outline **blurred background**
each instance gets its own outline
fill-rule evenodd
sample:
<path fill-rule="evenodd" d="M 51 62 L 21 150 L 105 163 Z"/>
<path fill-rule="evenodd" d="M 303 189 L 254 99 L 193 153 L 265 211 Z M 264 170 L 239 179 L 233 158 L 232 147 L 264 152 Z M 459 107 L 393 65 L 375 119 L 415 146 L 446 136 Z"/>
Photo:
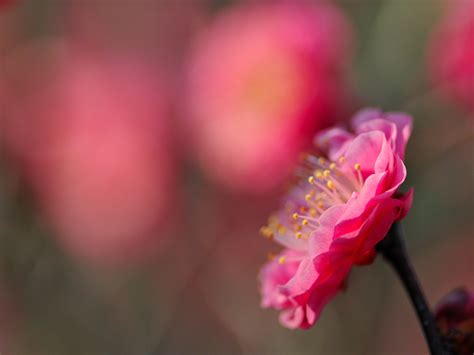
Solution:
<path fill-rule="evenodd" d="M 259 236 L 258 230 L 278 204 L 301 152 L 309 146 L 316 131 L 333 124 L 344 124 L 360 107 L 371 106 L 413 114 L 415 130 L 407 151 L 408 180 L 404 187 L 415 186 L 414 206 L 404 222 L 408 247 L 431 305 L 456 286 L 474 287 L 474 190 L 474 2 L 470 0 L 313 0 L 303 1 L 169 0 L 0 0 L 0 353 L 10 355 L 308 354 L 428 354 L 413 311 L 396 277 L 379 257 L 372 266 L 354 269 L 346 292 L 332 301 L 315 327 L 307 331 L 290 331 L 279 326 L 275 311 L 261 309 L 256 277 L 269 252 L 278 251 L 278 246 Z"/>

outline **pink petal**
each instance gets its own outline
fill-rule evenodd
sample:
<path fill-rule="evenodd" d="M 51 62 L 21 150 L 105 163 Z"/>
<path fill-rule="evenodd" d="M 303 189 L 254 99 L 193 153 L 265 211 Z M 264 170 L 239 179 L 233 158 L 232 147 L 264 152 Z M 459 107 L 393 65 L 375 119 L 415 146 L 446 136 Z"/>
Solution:
<path fill-rule="evenodd" d="M 301 327 L 301 326 L 304 322 L 304 318 L 305 316 L 303 308 L 300 306 L 292 308 L 282 311 L 280 314 L 279 320 L 282 325 L 290 329 L 295 329 Z"/>
<path fill-rule="evenodd" d="M 354 256 L 359 259 L 368 253 L 372 253 L 376 244 L 382 240 L 385 237 L 394 221 L 397 214 L 402 203 L 400 200 L 390 198 L 383 201 L 383 203 L 378 204 L 372 212 L 367 218 L 365 223 L 359 232 L 358 237 L 360 239 L 359 246 L 355 251 Z"/>
<path fill-rule="evenodd" d="M 259 278 L 261 282 L 261 296 L 262 294 L 261 307 L 266 308 L 273 307 L 278 309 L 284 306 L 287 298 L 281 291 L 281 286 L 286 284 L 295 274 L 301 260 L 302 260 L 305 255 L 290 249 L 285 249 L 271 261 L 267 262 L 262 268 L 259 275 Z M 281 265 L 278 261 L 281 256 L 286 256 L 286 262 Z"/>
<path fill-rule="evenodd" d="M 346 205 L 337 205 L 330 208 L 322 214 L 319 220 L 320 224 L 316 231 L 312 235 L 309 242 L 309 255 L 318 255 L 324 253 L 328 251 L 333 240 L 334 230 L 335 227 L 343 215 L 346 209 Z"/>
<path fill-rule="evenodd" d="M 371 120 L 383 117 L 383 113 L 380 109 L 374 108 L 367 108 L 359 111 L 354 115 L 351 121 L 352 121 L 352 126 L 355 132 L 356 130 L 357 132 L 358 127 L 362 124 L 370 120 Z"/>
<path fill-rule="evenodd" d="M 390 172 L 390 179 L 387 183 L 388 185 L 385 192 L 378 197 L 380 198 L 393 195 L 395 192 L 405 180 L 407 175 L 406 168 L 402 160 L 399 156 L 396 155 L 393 168 Z"/>
<path fill-rule="evenodd" d="M 353 124 L 356 134 L 377 130 L 384 132 L 387 139 L 389 141 L 393 144 L 394 151 L 403 159 L 405 152 L 406 145 L 411 134 L 412 128 L 412 117 L 406 114 L 397 112 L 389 113 L 383 113 L 379 110 L 373 109 L 368 109 L 362 111 L 355 116 L 353 120 Z"/>
<path fill-rule="evenodd" d="M 345 154 L 348 166 L 351 170 L 356 163 L 360 164 L 362 172 L 365 176 L 374 172 L 375 164 L 382 148 L 385 138 L 383 133 L 379 131 L 373 131 L 360 134 L 350 143 Z"/>
<path fill-rule="evenodd" d="M 342 155 L 343 155 L 347 147 L 350 142 L 355 136 L 344 129 L 337 127 L 331 129 L 325 130 L 316 135 L 314 139 L 314 144 L 320 149 L 327 154 L 328 157 L 332 160 L 336 160 Z"/>
<path fill-rule="evenodd" d="M 403 113 L 393 112 L 394 113 L 389 113 L 384 117 L 388 120 L 392 122 L 396 125 L 397 129 L 397 135 L 396 139 L 395 144 L 396 149 L 395 150 L 402 159 L 404 158 L 406 146 L 411 134 L 413 127 L 412 121 L 413 121 L 411 116 Z"/>
<path fill-rule="evenodd" d="M 414 190 L 412 187 L 408 192 L 401 197 L 399 198 L 402 202 L 401 208 L 398 215 L 397 220 L 400 220 L 404 218 L 407 214 L 411 208 L 413 201 Z"/>
<path fill-rule="evenodd" d="M 338 238 L 341 236 L 351 233 L 361 227 L 364 222 L 363 218 L 366 213 L 366 211 L 371 209 L 375 203 L 374 199 L 378 190 L 380 185 L 384 183 L 384 180 L 387 174 L 385 173 L 372 174 L 365 182 L 363 188 L 358 196 L 348 201 L 346 208 L 336 225 L 334 230 L 335 234 L 334 238 Z"/>

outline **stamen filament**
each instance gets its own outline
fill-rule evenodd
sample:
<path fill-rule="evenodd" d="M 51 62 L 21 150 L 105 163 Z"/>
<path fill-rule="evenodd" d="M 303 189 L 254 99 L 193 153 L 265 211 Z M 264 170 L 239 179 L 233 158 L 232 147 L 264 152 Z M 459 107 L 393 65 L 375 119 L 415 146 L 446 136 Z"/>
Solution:
<path fill-rule="evenodd" d="M 360 164 L 355 164 L 353 169 L 346 169 L 343 165 L 346 161 L 344 157 L 340 157 L 337 161 L 328 161 L 324 158 L 309 155 L 305 155 L 298 171 L 300 178 L 297 182 L 295 188 L 291 191 L 284 210 L 286 215 L 283 220 L 278 217 L 270 218 L 267 226 L 261 228 L 261 233 L 268 239 L 274 238 L 283 245 L 291 245 L 300 246 L 309 239 L 313 232 L 320 227 L 320 216 L 329 208 L 334 205 L 347 202 L 354 192 L 358 191 L 363 185 L 363 181 Z M 277 262 L 282 265 L 288 261 L 287 256 L 281 256 Z M 295 241 L 290 238 L 299 240 Z"/>

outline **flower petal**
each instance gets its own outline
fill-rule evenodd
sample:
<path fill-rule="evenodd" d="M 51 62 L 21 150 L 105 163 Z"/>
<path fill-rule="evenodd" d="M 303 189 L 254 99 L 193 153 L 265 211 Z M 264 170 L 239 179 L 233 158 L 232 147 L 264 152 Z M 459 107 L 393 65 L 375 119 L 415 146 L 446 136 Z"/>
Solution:
<path fill-rule="evenodd" d="M 359 126 L 364 123 L 371 120 L 383 117 L 383 113 L 380 109 L 376 108 L 368 108 L 360 110 L 353 116 L 351 120 L 353 131 L 357 131 Z"/>
<path fill-rule="evenodd" d="M 272 260 L 266 263 L 261 270 L 259 276 L 261 283 L 261 292 L 262 296 L 261 305 L 263 308 L 267 308 L 271 307 L 281 309 L 288 301 L 288 297 L 281 292 L 281 286 L 286 284 L 295 274 L 299 266 L 300 262 L 303 258 L 304 254 L 298 252 L 290 249 L 285 249 Z M 282 265 L 279 261 L 283 256 L 285 261 Z"/>
<path fill-rule="evenodd" d="M 372 109 L 364 110 L 357 114 L 353 120 L 353 124 L 356 134 L 373 131 L 382 131 L 393 146 L 394 151 L 403 159 L 404 157 L 406 145 L 411 134 L 412 128 L 412 117 L 406 114 L 397 112 L 387 113 L 383 114 L 380 110 Z"/>
<path fill-rule="evenodd" d="M 355 136 L 344 129 L 338 127 L 330 129 L 321 132 L 314 138 L 314 142 L 315 146 L 325 152 L 329 158 L 334 161 L 338 159 L 342 155 L 343 155 L 348 145 Z"/>
<path fill-rule="evenodd" d="M 379 131 L 373 131 L 360 134 L 350 143 L 345 154 L 346 160 L 348 164 L 348 169 L 352 169 L 355 164 L 360 164 L 362 173 L 366 176 L 372 174 L 375 168 L 375 164 L 381 151 L 385 138 L 383 133 Z"/>

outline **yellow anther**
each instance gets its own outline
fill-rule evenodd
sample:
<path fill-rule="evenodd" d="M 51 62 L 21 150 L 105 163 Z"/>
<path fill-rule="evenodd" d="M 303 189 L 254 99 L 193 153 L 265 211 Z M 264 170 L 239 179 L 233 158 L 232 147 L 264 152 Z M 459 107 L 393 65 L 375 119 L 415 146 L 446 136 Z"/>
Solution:
<path fill-rule="evenodd" d="M 315 177 L 314 176 L 310 176 L 308 179 L 308 181 L 310 184 L 314 184 L 315 180 Z"/>
<path fill-rule="evenodd" d="M 295 225 L 293 229 L 294 229 L 295 232 L 298 232 L 302 230 L 302 226 L 298 225 Z"/>
<path fill-rule="evenodd" d="M 307 219 L 303 219 L 302 224 L 304 226 L 308 225 L 309 221 Z"/>
<path fill-rule="evenodd" d="M 319 208 L 323 208 L 324 207 L 324 203 L 322 201 L 318 201 L 317 205 Z"/>
<path fill-rule="evenodd" d="M 279 225 L 278 228 L 278 233 L 280 234 L 284 234 L 286 233 L 286 229 L 283 225 Z"/>
<path fill-rule="evenodd" d="M 305 199 L 308 203 L 309 202 L 312 200 L 312 194 L 307 194 L 305 195 Z"/>
<path fill-rule="evenodd" d="M 274 216 L 270 216 L 268 219 L 268 224 L 271 225 L 275 224 L 279 224 L 279 222 L 278 218 L 277 218 Z"/>
<path fill-rule="evenodd" d="M 323 192 L 319 193 L 316 197 L 316 201 L 319 201 L 325 198 L 326 196 L 327 198 L 327 194 Z"/>
<path fill-rule="evenodd" d="M 309 213 L 311 217 L 316 217 L 317 213 L 316 209 L 312 208 L 309 210 Z"/>
<path fill-rule="evenodd" d="M 267 256 L 267 257 L 269 261 L 273 261 L 275 259 L 276 255 L 274 254 L 275 253 L 269 252 Z"/>
<path fill-rule="evenodd" d="M 316 178 L 321 179 L 323 176 L 323 174 L 321 170 L 316 170 L 314 174 L 316 177 Z"/>
<path fill-rule="evenodd" d="M 357 172 L 358 171 L 361 169 L 361 165 L 358 163 L 357 162 L 354 166 L 354 168 Z"/>
<path fill-rule="evenodd" d="M 272 239 L 273 237 L 273 233 L 272 229 L 266 226 L 260 228 L 260 232 L 265 238 Z"/>
<path fill-rule="evenodd" d="M 324 170 L 323 173 L 324 177 L 328 177 L 330 174 L 331 173 L 330 170 Z"/>
<path fill-rule="evenodd" d="M 292 218 L 295 220 L 299 219 L 298 218 L 298 212 L 297 214 L 296 212 L 292 214 Z"/>
<path fill-rule="evenodd" d="M 296 240 L 297 239 L 301 239 L 303 236 L 304 235 L 300 232 L 299 232 L 295 233 Z"/>
<path fill-rule="evenodd" d="M 326 160 L 325 158 L 321 157 L 318 159 L 318 161 L 321 165 L 325 164 Z"/>
<path fill-rule="evenodd" d="M 334 190 L 334 185 L 333 181 L 329 180 L 328 180 L 326 185 L 327 185 L 328 188 L 332 190 L 333 188 Z"/>
<path fill-rule="evenodd" d="M 334 162 L 330 164 L 329 167 L 331 170 L 334 170 L 336 167 L 337 166 L 336 163 L 334 163 Z"/>
<path fill-rule="evenodd" d="M 344 163 L 346 159 L 344 156 L 340 156 L 342 157 L 339 157 L 339 161 L 340 163 Z"/>
<path fill-rule="evenodd" d="M 286 258 L 285 256 L 281 256 L 280 258 L 279 256 L 278 262 L 281 266 L 282 265 L 286 262 Z"/>

